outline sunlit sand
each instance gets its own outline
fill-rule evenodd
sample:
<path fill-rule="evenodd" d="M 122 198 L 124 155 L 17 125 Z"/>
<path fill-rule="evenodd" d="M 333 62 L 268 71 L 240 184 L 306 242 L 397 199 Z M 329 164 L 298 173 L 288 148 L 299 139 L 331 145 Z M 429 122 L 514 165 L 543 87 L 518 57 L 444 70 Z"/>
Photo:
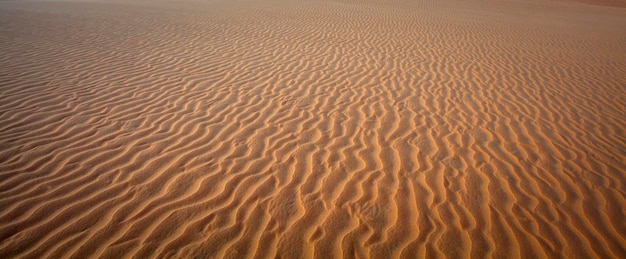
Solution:
<path fill-rule="evenodd" d="M 508 0 L 460 1 L 252 0 L 230 1 L 0 1 L 0 258 L 442 258 L 626 258 L 626 8 L 625 1 L 518 1 Z"/>

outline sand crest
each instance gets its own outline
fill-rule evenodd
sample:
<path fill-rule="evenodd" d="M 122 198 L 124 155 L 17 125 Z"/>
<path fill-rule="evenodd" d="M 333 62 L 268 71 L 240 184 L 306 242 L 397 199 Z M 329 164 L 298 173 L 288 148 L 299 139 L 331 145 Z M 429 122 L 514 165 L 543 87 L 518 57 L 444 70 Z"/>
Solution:
<path fill-rule="evenodd" d="M 606 2 L 482 0 L 468 1 L 353 1 L 349 0 L 133 1 L 108 2 L 86 1 L 0 1 L 0 258 L 396 258 L 626 258 L 626 9 Z"/>

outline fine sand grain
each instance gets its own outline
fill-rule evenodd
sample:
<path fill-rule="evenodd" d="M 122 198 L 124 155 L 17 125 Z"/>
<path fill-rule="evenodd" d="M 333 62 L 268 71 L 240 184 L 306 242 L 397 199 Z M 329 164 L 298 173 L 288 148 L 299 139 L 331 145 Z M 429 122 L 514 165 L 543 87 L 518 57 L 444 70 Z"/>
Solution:
<path fill-rule="evenodd" d="M 395 258 L 436 257 L 463 258 L 626 258 L 626 10 L 622 1 L 516 0 L 425 1 L 421 0 L 313 0 L 101 1 L 0 1 L 0 258 L 160 258 L 164 257 L 195 258 Z"/>

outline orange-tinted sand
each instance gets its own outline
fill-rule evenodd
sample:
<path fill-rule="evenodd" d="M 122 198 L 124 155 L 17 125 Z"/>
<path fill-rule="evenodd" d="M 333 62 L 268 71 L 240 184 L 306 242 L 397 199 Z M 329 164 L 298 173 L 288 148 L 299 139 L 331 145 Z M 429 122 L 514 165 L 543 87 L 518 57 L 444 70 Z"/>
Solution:
<path fill-rule="evenodd" d="M 0 1 L 0 258 L 159 258 L 164 257 L 197 258 L 413 258 L 417 257 L 482 258 L 626 258 L 626 9 L 618 7 L 625 1 L 501 0 L 450 1 L 262 0 L 155 1 L 108 3 L 81 1 Z"/>

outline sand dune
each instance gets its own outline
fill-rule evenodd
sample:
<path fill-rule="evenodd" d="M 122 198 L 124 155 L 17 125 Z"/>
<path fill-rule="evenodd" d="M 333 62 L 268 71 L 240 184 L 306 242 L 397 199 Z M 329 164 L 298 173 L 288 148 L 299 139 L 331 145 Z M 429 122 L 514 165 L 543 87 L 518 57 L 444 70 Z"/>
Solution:
<path fill-rule="evenodd" d="M 0 10 L 0 258 L 164 258 L 273 258 L 413 258 L 417 257 L 484 258 L 626 258 L 626 9 L 566 1 L 315 1 L 213 0 L 209 1 L 108 3 L 89 1 L 59 2 L 2 1 Z"/>

